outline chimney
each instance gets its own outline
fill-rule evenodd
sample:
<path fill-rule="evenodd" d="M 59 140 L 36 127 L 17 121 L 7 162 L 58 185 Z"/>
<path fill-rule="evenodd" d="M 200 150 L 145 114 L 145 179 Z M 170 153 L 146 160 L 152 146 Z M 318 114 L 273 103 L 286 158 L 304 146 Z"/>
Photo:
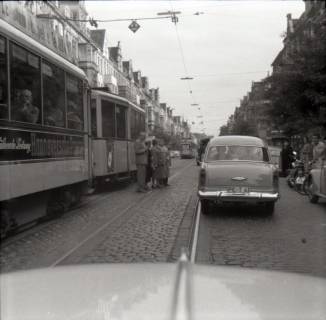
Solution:
<path fill-rule="evenodd" d="M 141 87 L 147 92 L 149 88 L 149 86 L 148 77 L 141 77 Z"/>

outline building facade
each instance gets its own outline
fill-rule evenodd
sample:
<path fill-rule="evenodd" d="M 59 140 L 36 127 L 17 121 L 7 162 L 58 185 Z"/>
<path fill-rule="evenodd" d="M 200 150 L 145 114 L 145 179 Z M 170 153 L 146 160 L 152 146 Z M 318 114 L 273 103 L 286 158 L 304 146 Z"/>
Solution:
<path fill-rule="evenodd" d="M 0 18 L 14 26 L 71 62 L 83 69 L 87 77 L 90 87 L 95 88 L 103 88 L 109 92 L 123 97 L 140 107 L 146 110 L 146 129 L 150 135 L 158 131 L 173 134 L 172 126 L 173 120 L 172 110 L 165 104 L 160 104 L 159 88 L 150 88 L 148 77 L 142 76 L 141 71 L 134 71 L 132 60 L 123 60 L 122 49 L 119 41 L 114 47 L 109 44 L 106 29 L 95 29 L 91 30 L 87 27 L 89 19 L 84 1 L 0 1 Z"/>

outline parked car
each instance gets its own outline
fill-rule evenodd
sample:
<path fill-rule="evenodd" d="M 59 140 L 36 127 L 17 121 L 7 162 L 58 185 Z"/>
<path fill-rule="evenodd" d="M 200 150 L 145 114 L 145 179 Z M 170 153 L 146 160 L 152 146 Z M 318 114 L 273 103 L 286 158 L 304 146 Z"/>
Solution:
<path fill-rule="evenodd" d="M 180 151 L 176 150 L 171 150 L 170 153 L 170 157 L 172 158 L 176 158 L 180 157 Z"/>
<path fill-rule="evenodd" d="M 308 178 L 308 186 L 306 191 L 307 191 L 309 199 L 311 203 L 317 203 L 320 197 L 326 199 L 326 163 L 325 159 L 324 161 L 314 167 L 310 172 Z"/>
<path fill-rule="evenodd" d="M 219 203 L 229 202 L 234 203 L 251 203 L 259 205 L 267 214 L 272 214 L 274 210 L 274 206 L 279 197 L 279 188 L 278 173 L 277 169 L 270 159 L 267 145 L 259 138 L 247 136 L 221 136 L 211 140 L 207 146 L 201 167 L 199 178 L 198 195 L 201 202 L 202 212 L 207 213 L 212 202 Z"/>

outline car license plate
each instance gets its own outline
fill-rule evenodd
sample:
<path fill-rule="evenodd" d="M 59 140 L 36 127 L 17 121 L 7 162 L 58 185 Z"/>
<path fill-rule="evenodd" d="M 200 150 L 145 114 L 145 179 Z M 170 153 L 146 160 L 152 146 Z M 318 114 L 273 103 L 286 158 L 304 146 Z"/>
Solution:
<path fill-rule="evenodd" d="M 230 188 L 229 192 L 241 194 L 244 194 L 249 192 L 249 188 L 248 187 L 236 186 L 232 188 Z"/>

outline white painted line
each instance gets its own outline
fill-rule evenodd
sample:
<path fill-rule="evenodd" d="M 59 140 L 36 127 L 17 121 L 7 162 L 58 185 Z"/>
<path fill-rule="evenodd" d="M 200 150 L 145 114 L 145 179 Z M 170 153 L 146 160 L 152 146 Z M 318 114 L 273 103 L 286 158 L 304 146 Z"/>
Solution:
<path fill-rule="evenodd" d="M 198 240 L 199 229 L 201 210 L 201 204 L 199 200 L 196 207 L 196 220 L 194 232 L 192 246 L 191 250 L 190 261 L 191 263 L 195 263 L 196 255 Z"/>

